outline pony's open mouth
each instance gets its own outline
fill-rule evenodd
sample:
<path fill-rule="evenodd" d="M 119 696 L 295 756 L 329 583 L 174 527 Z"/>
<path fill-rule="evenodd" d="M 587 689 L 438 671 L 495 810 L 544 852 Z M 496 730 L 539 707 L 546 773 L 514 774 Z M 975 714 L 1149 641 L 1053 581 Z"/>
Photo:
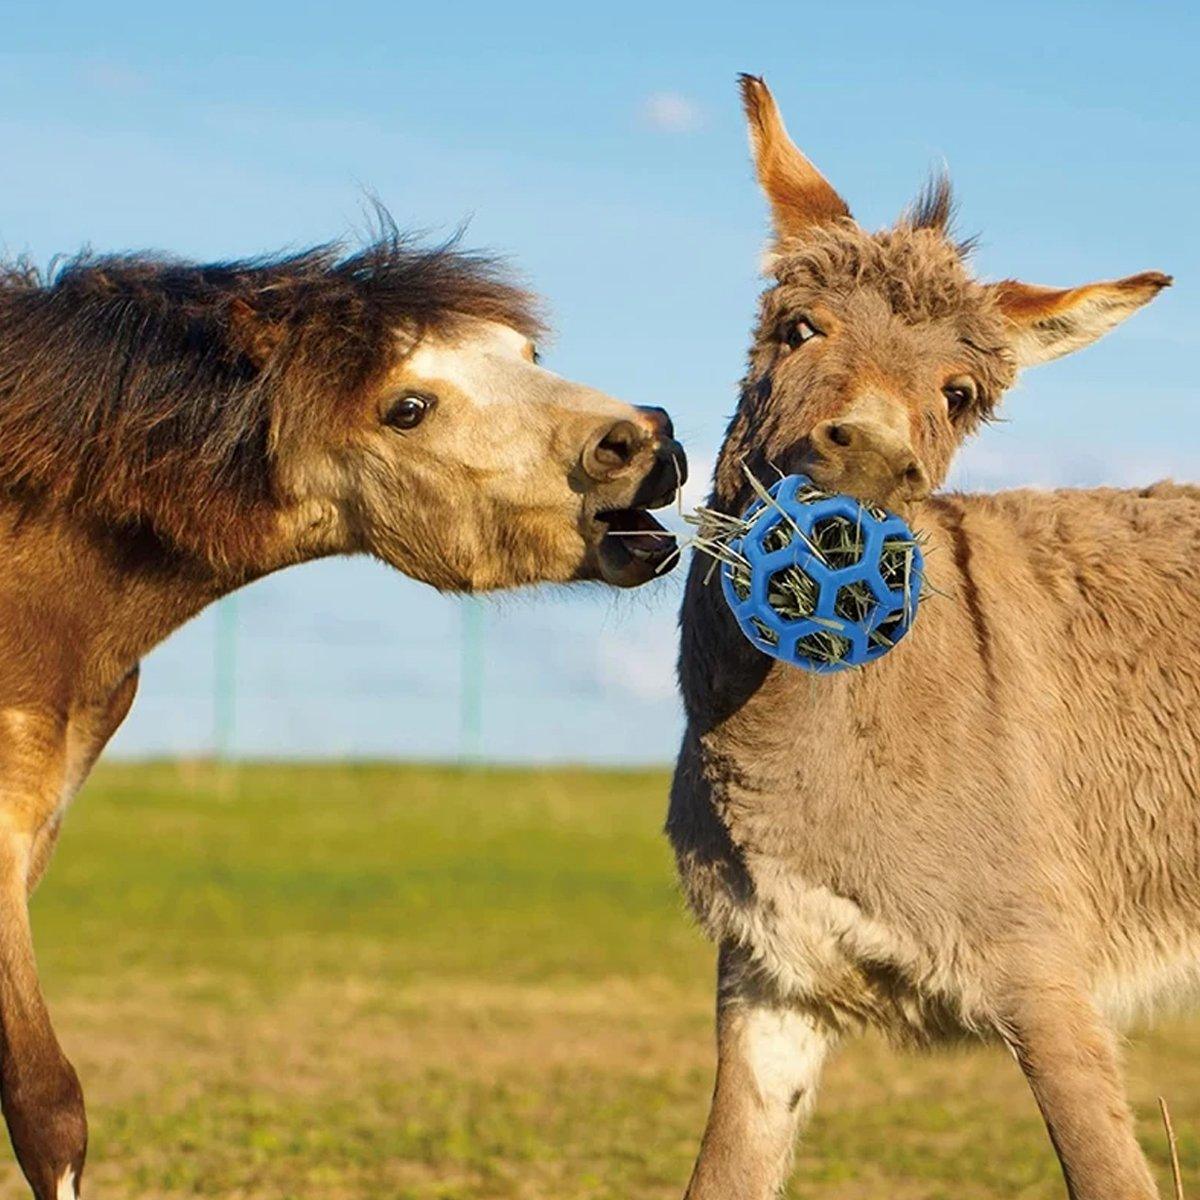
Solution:
<path fill-rule="evenodd" d="M 606 528 L 598 544 L 599 565 L 604 580 L 611 585 L 625 587 L 638 586 L 671 569 L 678 554 L 676 538 L 649 512 L 638 507 L 603 511 L 596 514 L 596 522 Z"/>

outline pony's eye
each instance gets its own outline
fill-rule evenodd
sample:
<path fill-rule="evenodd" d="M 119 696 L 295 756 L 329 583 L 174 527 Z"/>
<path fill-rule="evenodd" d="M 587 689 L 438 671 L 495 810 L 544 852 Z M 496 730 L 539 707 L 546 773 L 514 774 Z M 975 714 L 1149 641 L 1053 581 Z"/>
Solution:
<path fill-rule="evenodd" d="M 974 383 L 969 380 L 954 380 L 944 386 L 942 390 L 947 403 L 948 414 L 953 419 L 960 416 L 973 406 L 976 399 L 976 391 Z"/>
<path fill-rule="evenodd" d="M 409 431 L 419 425 L 433 408 L 435 401 L 432 396 L 419 393 L 406 393 L 390 402 L 383 415 L 384 423 L 394 428 Z"/>
<path fill-rule="evenodd" d="M 782 331 L 781 340 L 789 349 L 795 349 L 818 336 L 822 333 L 808 318 L 798 318 L 785 325 Z"/>

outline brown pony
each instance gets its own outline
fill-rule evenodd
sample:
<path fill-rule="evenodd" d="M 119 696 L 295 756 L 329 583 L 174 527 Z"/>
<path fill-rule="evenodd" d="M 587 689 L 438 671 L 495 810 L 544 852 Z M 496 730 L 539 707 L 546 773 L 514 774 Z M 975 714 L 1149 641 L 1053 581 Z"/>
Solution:
<path fill-rule="evenodd" d="M 784 1182 L 797 1123 L 811 1108 L 823 1060 L 840 1038 L 865 1025 L 918 1045 L 962 1037 L 995 1039 L 1012 1050 L 1039 1104 L 1074 1200 L 1148 1200 L 1156 1194 L 1126 1103 L 1112 1023 L 1152 999 L 1200 982 L 1200 625 L 1179 615 L 1200 612 L 1200 490 L 1166 484 L 1147 489 L 935 495 L 957 447 L 991 415 L 1019 369 L 1087 345 L 1154 297 L 1171 280 L 1157 273 L 1063 290 L 974 280 L 948 231 L 949 190 L 937 185 L 893 228 L 871 235 L 853 221 L 843 200 L 790 141 L 763 81 L 742 79 L 757 172 L 773 208 L 775 235 L 742 397 L 716 466 L 711 505 L 738 514 L 752 497 L 745 474 L 806 471 L 825 488 L 900 508 L 930 539 L 927 574 L 941 593 L 923 605 L 911 635 L 874 666 L 818 677 L 768 660 L 741 636 L 704 562 L 693 563 L 683 607 L 680 673 L 688 720 L 673 787 L 668 825 L 688 900 L 719 949 L 717 1074 L 713 1105 L 688 1194 L 691 1200 L 768 1200 Z"/>
<path fill-rule="evenodd" d="M 379 239 L 357 254 L 326 247 L 288 257 L 202 266 L 151 256 L 77 258 L 46 277 L 18 263 L 0 275 L 0 737 L 0 1097 L 17 1158 L 38 1200 L 71 1200 L 80 1188 L 87 1124 L 79 1081 L 56 1040 L 38 984 L 26 900 L 47 865 L 65 809 L 133 701 L 140 657 L 177 626 L 223 594 L 281 567 L 331 554 L 370 553 L 443 590 L 484 590 L 547 581 L 600 579 L 624 587 L 644 582 L 666 563 L 674 543 L 647 511 L 671 500 L 686 467 L 665 412 L 632 407 L 539 368 L 533 343 L 540 327 L 530 297 L 506 281 L 494 262 L 447 247 L 418 250 L 386 223 Z"/>

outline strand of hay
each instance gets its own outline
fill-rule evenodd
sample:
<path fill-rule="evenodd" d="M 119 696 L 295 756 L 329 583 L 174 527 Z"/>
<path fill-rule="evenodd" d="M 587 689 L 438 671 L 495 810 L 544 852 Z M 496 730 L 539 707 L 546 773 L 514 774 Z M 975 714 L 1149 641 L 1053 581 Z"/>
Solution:
<path fill-rule="evenodd" d="M 1175 1200 L 1185 1200 L 1177 1143 L 1175 1133 L 1166 1100 L 1160 1096 L 1158 1101 L 1167 1139 L 1173 1178 Z"/>

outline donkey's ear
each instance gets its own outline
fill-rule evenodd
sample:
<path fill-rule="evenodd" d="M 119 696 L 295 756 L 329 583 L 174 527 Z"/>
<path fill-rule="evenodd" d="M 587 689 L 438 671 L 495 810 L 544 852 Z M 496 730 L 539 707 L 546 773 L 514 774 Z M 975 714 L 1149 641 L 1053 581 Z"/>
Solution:
<path fill-rule="evenodd" d="M 285 328 L 278 323 L 265 318 L 242 298 L 234 298 L 229 307 L 228 316 L 231 339 L 236 348 L 260 370 L 265 369 L 271 362 L 285 337 Z"/>
<path fill-rule="evenodd" d="M 1102 282 L 1069 289 L 1046 288 L 1009 280 L 989 286 L 1012 331 L 1012 345 L 1020 367 L 1025 367 L 1053 359 L 1092 343 L 1151 300 L 1173 280 L 1160 272 L 1145 272 L 1121 280 Z"/>
<path fill-rule="evenodd" d="M 744 74 L 740 78 L 741 93 L 748 123 L 751 148 L 759 181 L 771 204 L 776 235 L 780 237 L 800 232 L 807 226 L 850 215 L 847 205 L 824 177 L 790 139 L 773 97 L 762 78 Z"/>

